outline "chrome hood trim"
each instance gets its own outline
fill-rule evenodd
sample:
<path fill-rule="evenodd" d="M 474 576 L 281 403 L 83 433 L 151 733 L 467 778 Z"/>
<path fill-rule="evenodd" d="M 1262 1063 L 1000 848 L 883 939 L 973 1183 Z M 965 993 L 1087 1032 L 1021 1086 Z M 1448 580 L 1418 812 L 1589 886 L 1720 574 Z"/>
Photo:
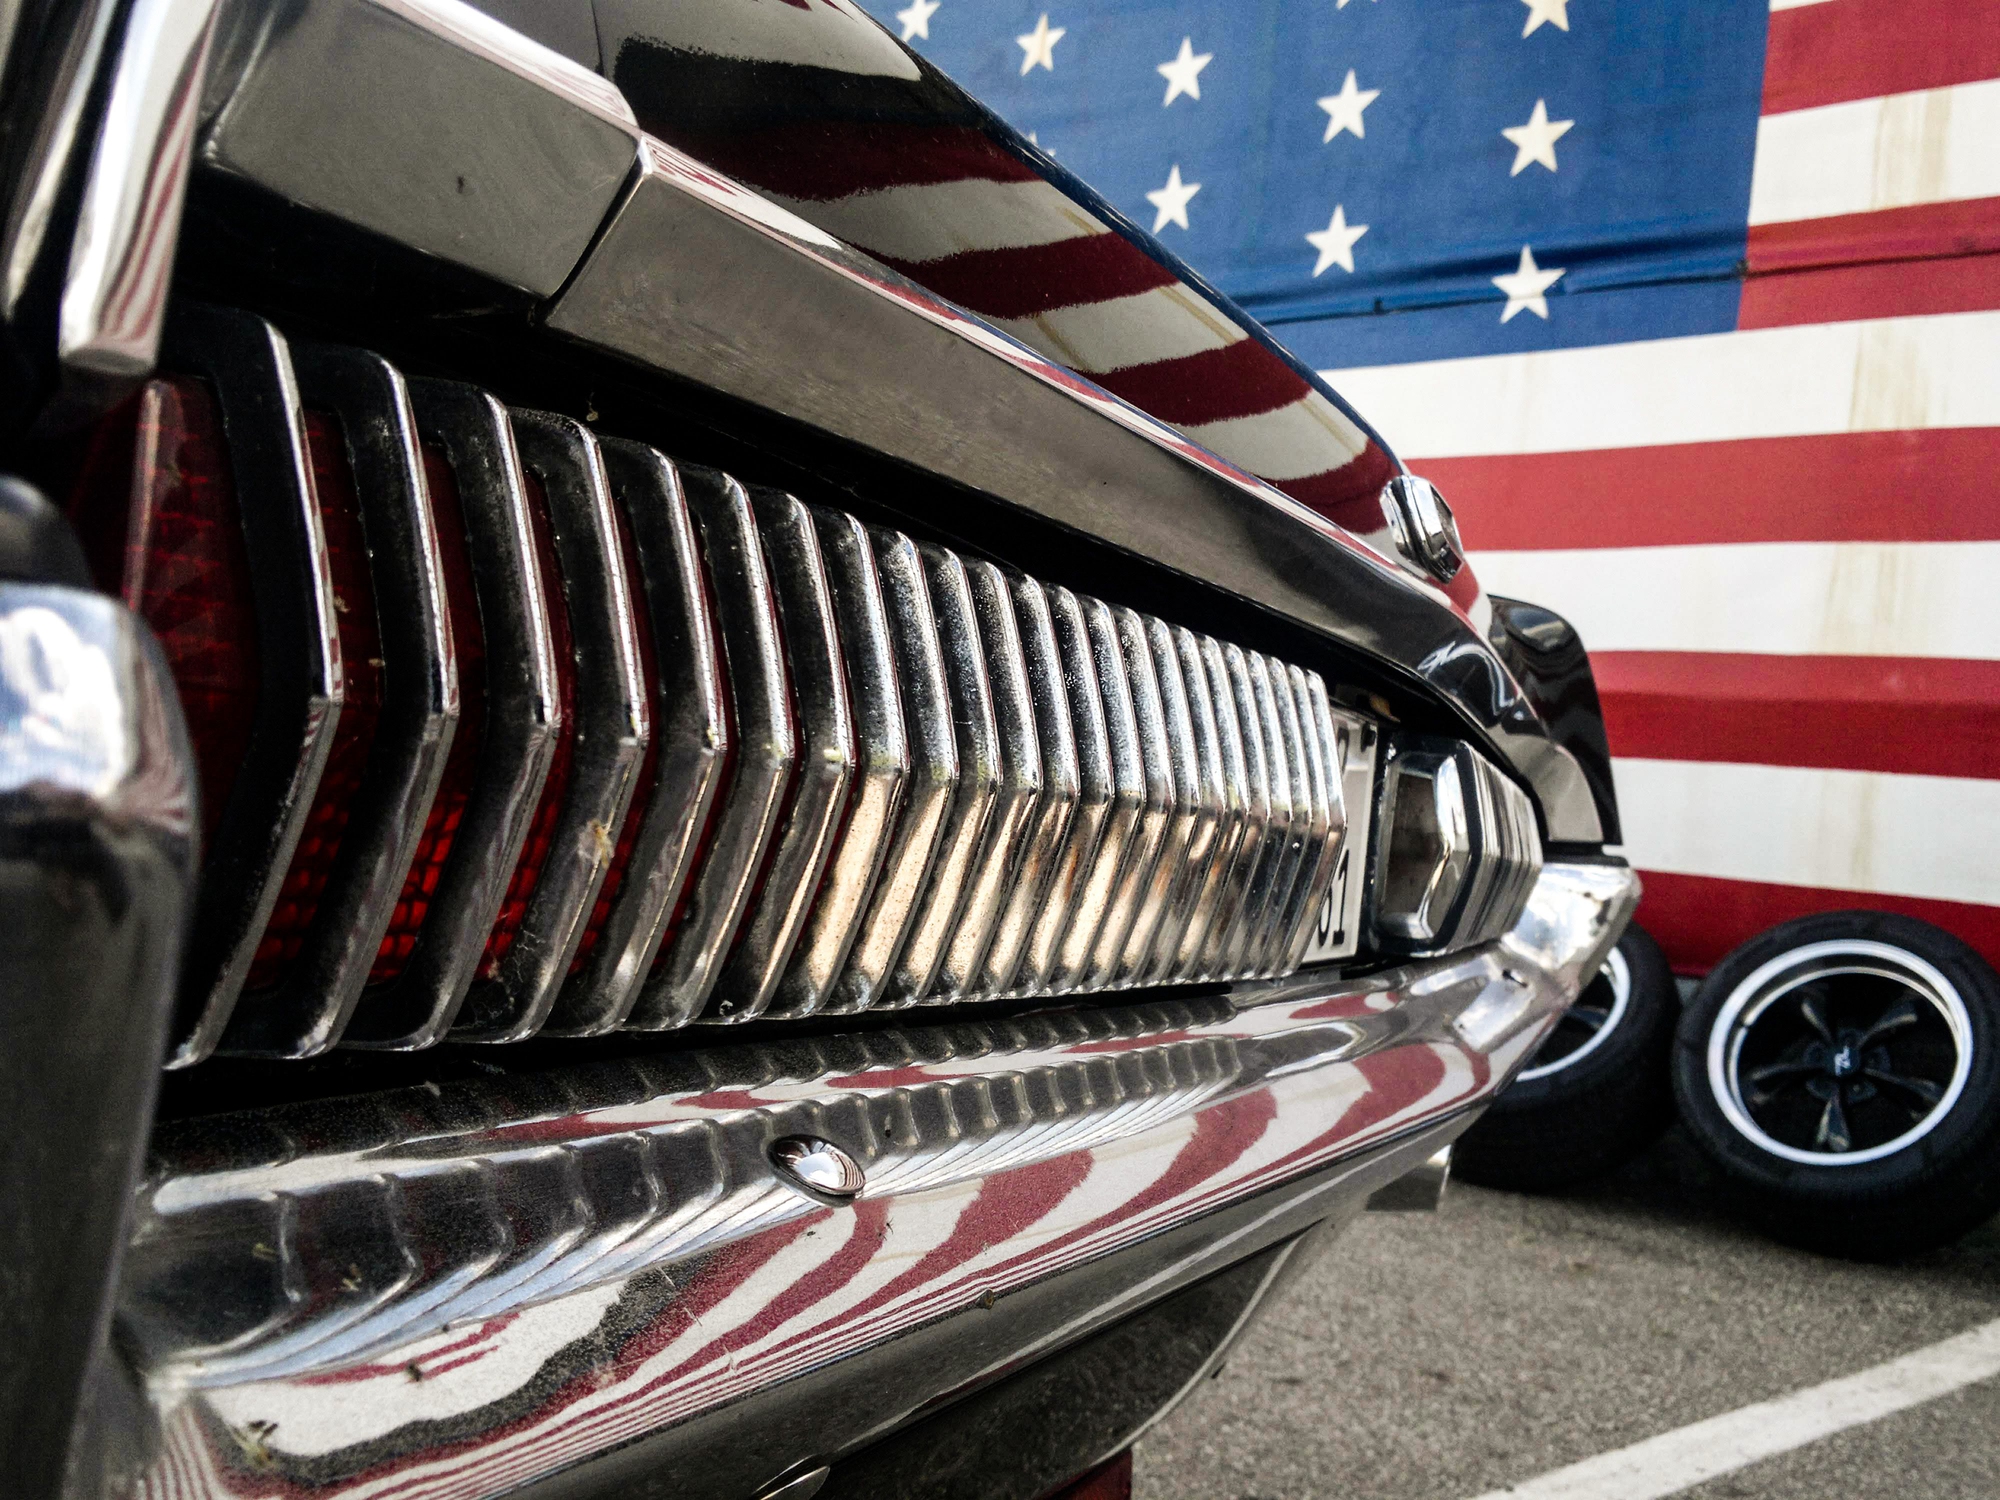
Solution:
<path fill-rule="evenodd" d="M 1548 865 L 1516 930 L 1487 949 L 1344 982 L 1324 970 L 1194 1000 L 632 1060 L 162 1127 L 124 1274 L 118 1325 L 164 1418 L 165 1447 L 147 1478 L 148 1495 L 178 1498 L 305 1482 L 322 1494 L 492 1495 L 636 1438 L 682 1424 L 954 1315 L 968 1315 L 1287 1186 L 1412 1141 L 1426 1157 L 1516 1072 L 1624 927 L 1639 886 L 1622 865 Z M 859 1165 L 865 1185 L 850 1202 L 787 1184 L 767 1155 L 774 1140 L 801 1135 L 833 1142 Z M 1352 1179 L 1355 1209 L 1382 1175 Z M 875 1432 L 907 1417 L 906 1409 L 870 1417 Z"/>

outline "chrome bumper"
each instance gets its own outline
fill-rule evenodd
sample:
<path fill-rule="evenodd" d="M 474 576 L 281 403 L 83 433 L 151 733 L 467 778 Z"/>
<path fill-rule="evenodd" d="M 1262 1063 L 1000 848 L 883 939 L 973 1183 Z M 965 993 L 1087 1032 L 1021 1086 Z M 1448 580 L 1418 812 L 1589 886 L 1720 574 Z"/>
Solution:
<path fill-rule="evenodd" d="M 852 1452 L 925 1409 L 1325 1220 L 1342 1220 L 1461 1131 L 1531 1052 L 1621 931 L 1639 892 L 1635 875 L 1616 865 L 1548 865 L 1516 930 L 1488 948 L 1345 982 L 1309 972 L 1208 997 L 631 1058 L 161 1127 L 119 1293 L 119 1344 L 133 1355 L 163 1425 L 145 1494 L 492 1496 L 565 1471 L 551 1497 L 670 1470 L 679 1495 L 743 1495 L 792 1470 Z M 778 1175 L 769 1146 L 791 1135 L 821 1136 L 851 1155 L 866 1179 L 853 1199 L 819 1197 Z"/>

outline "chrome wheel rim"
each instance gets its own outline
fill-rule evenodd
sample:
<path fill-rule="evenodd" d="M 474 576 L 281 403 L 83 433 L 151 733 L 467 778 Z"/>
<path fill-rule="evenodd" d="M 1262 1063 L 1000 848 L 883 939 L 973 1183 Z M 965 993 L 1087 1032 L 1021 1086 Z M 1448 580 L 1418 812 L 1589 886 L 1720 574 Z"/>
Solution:
<path fill-rule="evenodd" d="M 1711 1026 L 1706 1066 L 1711 1091 L 1732 1127 L 1761 1149 L 1788 1161 L 1827 1167 L 1858 1166 L 1902 1151 L 1928 1135 L 1947 1117 L 1963 1092 L 1973 1060 L 1970 1015 L 1956 987 L 1929 962 L 1891 944 L 1855 939 L 1805 944 L 1763 964 L 1732 989 Z"/>
<path fill-rule="evenodd" d="M 1630 1005 L 1632 986 L 1631 969 L 1622 951 L 1614 946 L 1598 974 L 1559 1020 L 1519 1078 L 1519 1082 L 1549 1076 L 1575 1065 L 1603 1045 L 1621 1023 Z"/>

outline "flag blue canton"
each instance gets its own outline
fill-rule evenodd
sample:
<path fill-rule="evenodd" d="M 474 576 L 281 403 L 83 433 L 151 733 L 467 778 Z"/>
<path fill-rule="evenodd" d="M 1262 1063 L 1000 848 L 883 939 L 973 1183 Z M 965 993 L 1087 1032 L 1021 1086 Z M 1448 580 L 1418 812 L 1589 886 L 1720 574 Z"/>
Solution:
<path fill-rule="evenodd" d="M 1291 0 L 1253 5 L 1119 0 L 866 0 L 876 17 L 1244 305 L 1311 364 L 1348 366 L 1651 338 L 1734 328 L 1762 82 L 1768 0 L 1646 0 Z"/>

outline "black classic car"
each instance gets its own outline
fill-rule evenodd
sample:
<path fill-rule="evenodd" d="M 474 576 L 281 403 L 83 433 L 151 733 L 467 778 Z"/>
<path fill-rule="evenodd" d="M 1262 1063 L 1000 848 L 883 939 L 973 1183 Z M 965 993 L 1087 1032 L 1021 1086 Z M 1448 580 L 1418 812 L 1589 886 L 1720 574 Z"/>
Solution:
<path fill-rule="evenodd" d="M 1447 1151 L 1598 970 L 1633 905 L 1587 659 L 1560 619 L 1480 592 L 1441 498 L 1252 320 L 843 0 L 26 0 L 0 14 L 5 392 L 0 399 L 0 1102 L 0 1492 L 9 1497 L 1031 1496 L 1118 1493 L 1130 1442 L 1217 1362 L 1261 1303 L 1368 1202 L 1435 1201 Z"/>

